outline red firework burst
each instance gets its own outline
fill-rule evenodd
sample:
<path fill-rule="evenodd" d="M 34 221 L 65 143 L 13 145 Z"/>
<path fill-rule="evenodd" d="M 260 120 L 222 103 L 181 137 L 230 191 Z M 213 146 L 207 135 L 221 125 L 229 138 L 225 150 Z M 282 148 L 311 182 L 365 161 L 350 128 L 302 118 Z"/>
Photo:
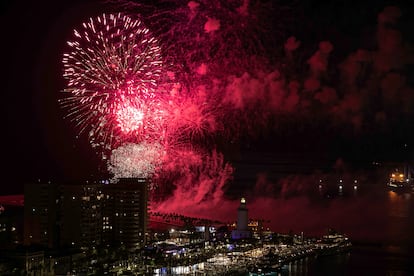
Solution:
<path fill-rule="evenodd" d="M 64 90 L 66 96 L 61 102 L 68 112 L 68 117 L 73 120 L 81 132 L 87 131 L 92 145 L 110 148 L 126 141 L 138 142 L 155 138 L 162 131 L 156 127 L 162 125 L 156 121 L 163 120 L 163 110 L 159 108 L 161 95 L 157 89 L 163 68 L 160 46 L 158 42 L 143 25 L 140 20 L 119 13 L 117 14 L 104 14 L 95 18 L 90 18 L 88 22 L 83 23 L 81 30 L 74 30 L 74 38 L 67 43 L 71 49 L 63 56 L 64 72 L 63 76 L 67 81 L 67 86 Z"/>

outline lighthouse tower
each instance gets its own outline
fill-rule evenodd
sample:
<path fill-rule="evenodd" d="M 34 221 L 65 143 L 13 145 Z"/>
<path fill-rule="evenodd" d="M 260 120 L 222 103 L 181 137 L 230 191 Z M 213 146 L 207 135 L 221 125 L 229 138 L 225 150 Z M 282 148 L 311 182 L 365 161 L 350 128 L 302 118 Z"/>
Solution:
<path fill-rule="evenodd" d="M 245 198 L 241 198 L 240 203 L 240 205 L 237 210 L 237 229 L 232 231 L 232 238 L 235 239 L 241 239 L 250 238 L 251 234 L 248 228 L 248 211 Z"/>
<path fill-rule="evenodd" d="M 245 198 L 241 198 L 240 202 L 240 206 L 238 208 L 238 215 L 237 226 L 237 230 L 242 231 L 247 231 L 248 229 L 248 210 L 246 206 L 246 202 Z"/>

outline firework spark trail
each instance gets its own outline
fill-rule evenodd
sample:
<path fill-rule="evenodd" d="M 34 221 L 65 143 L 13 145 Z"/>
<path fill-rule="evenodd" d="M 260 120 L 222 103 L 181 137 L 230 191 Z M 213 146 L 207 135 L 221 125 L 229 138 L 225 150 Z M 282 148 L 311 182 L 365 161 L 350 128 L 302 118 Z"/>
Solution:
<path fill-rule="evenodd" d="M 139 144 L 129 143 L 117 148 L 112 151 L 112 154 L 108 163 L 108 171 L 113 175 L 114 179 L 127 177 L 138 178 L 151 178 L 156 172 L 156 171 L 160 166 L 162 162 L 164 154 L 163 148 L 158 144 L 151 144 L 144 142 Z"/>
<path fill-rule="evenodd" d="M 110 2 L 115 6 L 123 8 L 129 12 L 137 12 L 143 15 L 146 24 L 154 30 L 163 42 L 166 58 L 171 58 L 173 63 L 183 64 L 181 74 L 206 73 L 217 76 L 231 73 L 238 74 L 257 67 L 263 67 L 267 58 L 273 56 L 275 46 L 285 39 L 285 31 L 293 25 L 292 7 L 275 1 L 239 0 L 209 0 L 187 1 L 163 0 L 154 2 L 144 1 L 119 0 Z M 191 79 L 191 82 L 203 80 L 199 77 L 197 80 Z"/>
<path fill-rule="evenodd" d="M 256 15 L 269 10 L 255 1 L 229 1 L 215 0 L 213 1 L 193 1 L 185 2 L 163 1 L 166 5 L 157 10 L 153 10 L 146 15 L 146 23 L 162 38 L 164 49 L 164 64 L 183 64 L 181 68 L 174 66 L 174 83 L 179 83 L 180 89 L 164 89 L 168 92 L 163 96 L 162 103 L 145 112 L 145 107 L 140 103 L 136 104 L 127 98 L 125 102 L 111 109 L 112 114 L 116 114 L 118 124 L 117 129 L 130 135 L 131 129 L 143 139 L 133 142 L 158 141 L 164 148 L 165 153 L 163 165 L 158 164 L 165 175 L 177 173 L 180 177 L 175 179 L 174 187 L 188 186 L 190 182 L 202 182 L 204 188 L 194 197 L 199 201 L 203 200 L 205 194 L 210 190 L 220 194 L 221 189 L 216 189 L 218 179 L 228 179 L 228 177 L 214 176 L 214 171 L 219 171 L 214 160 L 220 158 L 221 154 L 214 154 L 209 158 L 199 153 L 205 151 L 198 149 L 193 140 L 204 140 L 224 128 L 223 121 L 218 119 L 226 116 L 222 106 L 223 90 L 227 86 L 225 82 L 230 75 L 252 69 L 252 61 L 258 61 L 257 56 L 262 55 L 264 47 L 258 37 L 263 34 L 264 22 L 259 22 L 263 17 Z M 153 139 L 138 131 L 143 128 L 145 114 L 150 114 L 158 109 L 160 120 L 156 120 L 160 130 L 158 139 Z M 131 5 L 148 10 L 152 9 L 143 4 L 131 2 L 127 9 L 131 13 Z M 222 171 L 229 172 L 228 164 L 223 165 Z M 109 167 L 114 173 L 114 166 Z M 113 156 L 120 155 L 114 151 Z M 134 168 L 129 164 L 126 168 Z M 113 118 L 102 118 L 108 120 Z M 111 136 L 117 138 L 116 134 Z"/>
<path fill-rule="evenodd" d="M 159 108 L 161 95 L 157 92 L 157 86 L 163 70 L 163 65 L 159 43 L 143 25 L 141 21 L 119 13 L 117 14 L 104 14 L 83 23 L 81 30 L 74 30 L 74 38 L 67 43 L 71 50 L 63 55 L 64 77 L 67 81 L 67 86 L 64 90 L 66 96 L 61 102 L 63 107 L 67 109 L 67 117 L 74 121 L 80 132 L 88 132 L 90 142 L 94 146 L 103 146 L 111 148 L 124 142 L 133 141 L 138 142 L 156 137 L 161 130 L 157 128 L 161 125 L 158 121 L 163 120 L 163 110 Z"/>
<path fill-rule="evenodd" d="M 262 45 L 258 43 L 258 39 L 254 40 L 254 35 L 259 33 L 255 28 L 260 25 L 250 14 L 246 6 L 240 5 L 239 1 L 226 1 L 214 0 L 212 1 L 188 1 L 186 5 L 181 5 L 167 12 L 170 16 L 163 19 L 176 22 L 167 29 L 163 31 L 163 35 L 168 39 L 172 37 L 177 38 L 173 45 L 169 45 L 167 49 L 180 54 L 176 56 L 187 66 L 191 72 L 197 72 L 201 75 L 205 75 L 207 72 L 212 73 L 217 70 L 219 74 L 225 69 L 245 68 L 248 61 L 247 56 L 262 53 Z M 161 11 L 161 14 L 166 12 Z"/>
<path fill-rule="evenodd" d="M 187 93 L 182 95 L 175 95 L 168 105 L 168 125 L 166 128 L 172 136 L 172 140 L 175 140 L 179 142 L 183 142 L 192 143 L 198 139 L 202 139 L 204 140 L 218 131 L 221 126 L 216 119 L 219 111 L 213 104 L 211 99 L 208 98 L 204 89 L 195 89 L 191 94 Z"/>
<path fill-rule="evenodd" d="M 207 134 L 211 134 L 217 129 L 214 110 L 209 104 L 204 90 L 198 89 L 191 93 L 185 93 L 175 76 L 176 72 L 164 72 L 161 51 L 156 40 L 150 36 L 148 29 L 142 27 L 141 22 L 121 14 L 103 15 L 96 18 L 90 18 L 81 31 L 75 30 L 73 41 L 67 42 L 72 51 L 63 55 L 64 77 L 69 81 L 65 91 L 67 96 L 62 102 L 68 113 L 68 117 L 73 120 L 81 132 L 88 131 L 90 144 L 95 147 L 102 147 L 107 153 L 103 155 L 103 159 L 110 157 L 107 163 L 107 169 L 115 178 L 124 177 L 153 177 L 159 171 L 172 172 L 172 167 L 180 172 L 193 170 L 197 171 L 202 165 L 196 157 L 188 161 L 183 167 L 183 160 L 176 157 L 198 156 L 197 149 L 191 143 L 195 136 L 201 139 Z M 162 78 L 168 78 L 167 83 L 163 83 Z"/>
<path fill-rule="evenodd" d="M 176 77 L 185 91 L 185 99 L 181 102 L 191 108 L 182 109 L 182 113 L 177 109 L 173 110 L 171 119 L 176 121 L 175 127 L 183 137 L 209 135 L 227 130 L 224 135 L 237 136 L 238 129 L 237 125 L 249 127 L 258 123 L 262 125 L 267 118 L 263 119 L 264 115 L 271 112 L 257 112 L 257 106 L 249 105 L 249 109 L 242 110 L 236 106 L 229 105 L 229 97 L 237 97 L 238 90 L 228 90 L 234 79 L 247 74 L 254 76 L 260 73 L 274 70 L 271 64 L 278 55 L 275 51 L 275 45 L 283 44 L 286 29 L 291 25 L 287 22 L 292 18 L 291 7 L 280 3 L 267 2 L 252 0 L 212 0 L 186 1 L 164 0 L 159 1 L 155 4 L 148 1 L 137 1 L 120 0 L 111 2 L 118 7 L 122 7 L 129 12 L 136 12 L 143 14 L 143 18 L 163 43 L 163 54 L 167 63 L 180 64 L 181 67 L 176 66 L 175 71 Z M 264 98 L 256 98 L 259 105 L 268 100 Z M 193 104 L 197 105 L 198 113 L 190 111 Z M 206 90 L 205 97 L 198 95 L 199 90 Z M 279 48 L 283 54 L 283 47 Z M 251 98 L 261 95 L 252 95 Z M 193 120 L 188 119 L 190 114 Z M 229 130 L 229 125 L 234 126 Z M 253 116 L 252 110 L 256 112 Z"/>

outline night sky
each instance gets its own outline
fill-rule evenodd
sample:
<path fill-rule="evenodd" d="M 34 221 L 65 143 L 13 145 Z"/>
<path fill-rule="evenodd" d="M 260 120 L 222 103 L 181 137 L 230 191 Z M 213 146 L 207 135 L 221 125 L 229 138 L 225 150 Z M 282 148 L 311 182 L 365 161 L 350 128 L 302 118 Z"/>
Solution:
<path fill-rule="evenodd" d="M 63 178 L 67 176 L 79 177 L 88 176 L 93 170 L 93 156 L 87 146 L 75 141 L 75 133 L 63 119 L 64 114 L 60 110 L 57 102 L 59 93 L 63 88 L 61 61 L 62 52 L 65 46 L 67 36 L 71 31 L 72 25 L 83 19 L 84 14 L 95 11 L 94 3 L 86 4 L 80 4 L 84 1 L 46 1 L 42 2 L 16 1 L 6 1 L 1 4 L 1 12 L 2 32 L 7 41 L 2 46 L 6 66 L 2 68 L 4 79 L 2 109 L 6 121 L 4 125 L 5 149 L 5 161 L 4 180 L 2 186 L 2 191 L 21 191 L 22 183 L 40 178 L 45 179 Z"/>
<path fill-rule="evenodd" d="M 61 60 L 67 38 L 71 35 L 73 27 L 103 9 L 98 1 L 48 1 L 19 1 L 5 0 L 0 3 L 0 22 L 2 37 L 2 93 L 1 110 L 4 123 L 2 127 L 3 147 L 3 166 L 0 194 L 20 193 L 24 182 L 39 179 L 79 179 L 92 177 L 97 174 L 98 159 L 85 139 L 75 139 L 77 134 L 68 122 L 63 119 L 64 114 L 57 102 L 59 93 L 64 87 Z M 281 120 L 273 123 L 277 126 L 254 137 L 246 135 L 236 142 L 228 145 L 219 140 L 219 147 L 235 165 L 243 163 L 251 168 L 252 174 L 244 177 L 254 178 L 259 166 L 258 159 L 267 164 L 280 160 L 281 156 L 293 156 L 299 160 L 308 160 L 311 155 L 323 163 L 333 162 L 338 158 L 343 158 L 351 163 L 368 162 L 376 160 L 391 161 L 402 161 L 412 158 L 412 143 L 414 136 L 413 119 L 414 81 L 414 59 L 411 52 L 411 63 L 395 73 L 404 76 L 407 89 L 402 95 L 397 92 L 387 94 L 393 104 L 383 105 L 373 94 L 368 108 L 387 110 L 387 121 L 383 124 L 364 124 L 358 128 L 352 123 L 343 123 L 348 115 L 337 124 L 327 122 L 326 116 L 319 115 L 318 108 L 305 114 L 308 119 L 303 119 L 300 109 L 284 114 Z M 341 1 L 280 1 L 291 5 L 290 18 L 284 21 L 288 24 L 284 38 L 293 35 L 302 42 L 303 56 L 309 57 L 317 50 L 319 41 L 329 41 L 335 46 L 329 61 L 332 68 L 337 68 L 352 53 L 359 49 L 374 50 L 377 46 L 375 35 L 378 15 L 386 6 L 394 4 L 402 9 L 402 15 L 397 26 L 406 43 L 414 43 L 413 22 L 413 10 L 403 1 Z M 343 84 L 341 76 L 331 77 L 331 84 L 335 87 Z M 374 116 L 369 110 L 361 110 L 364 118 Z M 299 67 L 308 66 L 305 59 Z M 266 158 L 255 157 L 266 152 Z M 391 81 L 389 91 L 396 84 Z M 404 104 L 404 112 L 399 111 Z"/>

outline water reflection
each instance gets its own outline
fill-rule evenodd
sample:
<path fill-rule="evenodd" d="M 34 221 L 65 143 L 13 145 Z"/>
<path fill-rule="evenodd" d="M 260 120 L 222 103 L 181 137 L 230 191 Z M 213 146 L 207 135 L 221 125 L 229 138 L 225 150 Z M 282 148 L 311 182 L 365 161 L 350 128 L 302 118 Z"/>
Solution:
<path fill-rule="evenodd" d="M 339 189 L 340 181 L 331 182 L 317 181 L 315 191 L 319 195 L 317 200 L 312 201 L 307 205 L 306 214 L 312 214 L 307 216 L 314 219 L 321 218 L 317 225 L 325 224 L 348 234 L 355 243 L 350 255 L 317 260 L 308 258 L 286 265 L 281 275 L 414 275 L 414 231 L 414 191 L 402 191 L 398 192 L 390 190 L 384 185 L 376 183 L 343 182 L 342 196 Z M 307 220 L 302 220 L 298 227 L 304 227 Z M 338 273 L 330 269 L 339 269 L 337 271 L 346 271 L 346 274 Z M 366 271 L 366 274 L 361 274 L 361 271 Z"/>
<path fill-rule="evenodd" d="M 321 178 L 317 184 L 317 190 L 320 197 L 324 198 L 347 197 L 354 197 L 359 194 L 360 184 L 357 179 L 345 179 L 347 180 L 341 179 L 332 179 L 322 180 Z"/>
<path fill-rule="evenodd" d="M 350 259 L 351 253 L 343 253 L 345 254 L 334 255 L 319 257 L 308 257 L 295 261 L 284 266 L 278 274 L 280 276 L 287 276 L 326 275 L 341 275 L 341 272 L 345 272 Z"/>
<path fill-rule="evenodd" d="M 411 193 L 398 193 L 395 191 L 390 190 L 392 191 L 388 191 L 388 198 L 389 202 L 388 211 L 388 215 L 391 217 L 408 217 L 410 214 L 410 210 L 412 206 Z"/>

